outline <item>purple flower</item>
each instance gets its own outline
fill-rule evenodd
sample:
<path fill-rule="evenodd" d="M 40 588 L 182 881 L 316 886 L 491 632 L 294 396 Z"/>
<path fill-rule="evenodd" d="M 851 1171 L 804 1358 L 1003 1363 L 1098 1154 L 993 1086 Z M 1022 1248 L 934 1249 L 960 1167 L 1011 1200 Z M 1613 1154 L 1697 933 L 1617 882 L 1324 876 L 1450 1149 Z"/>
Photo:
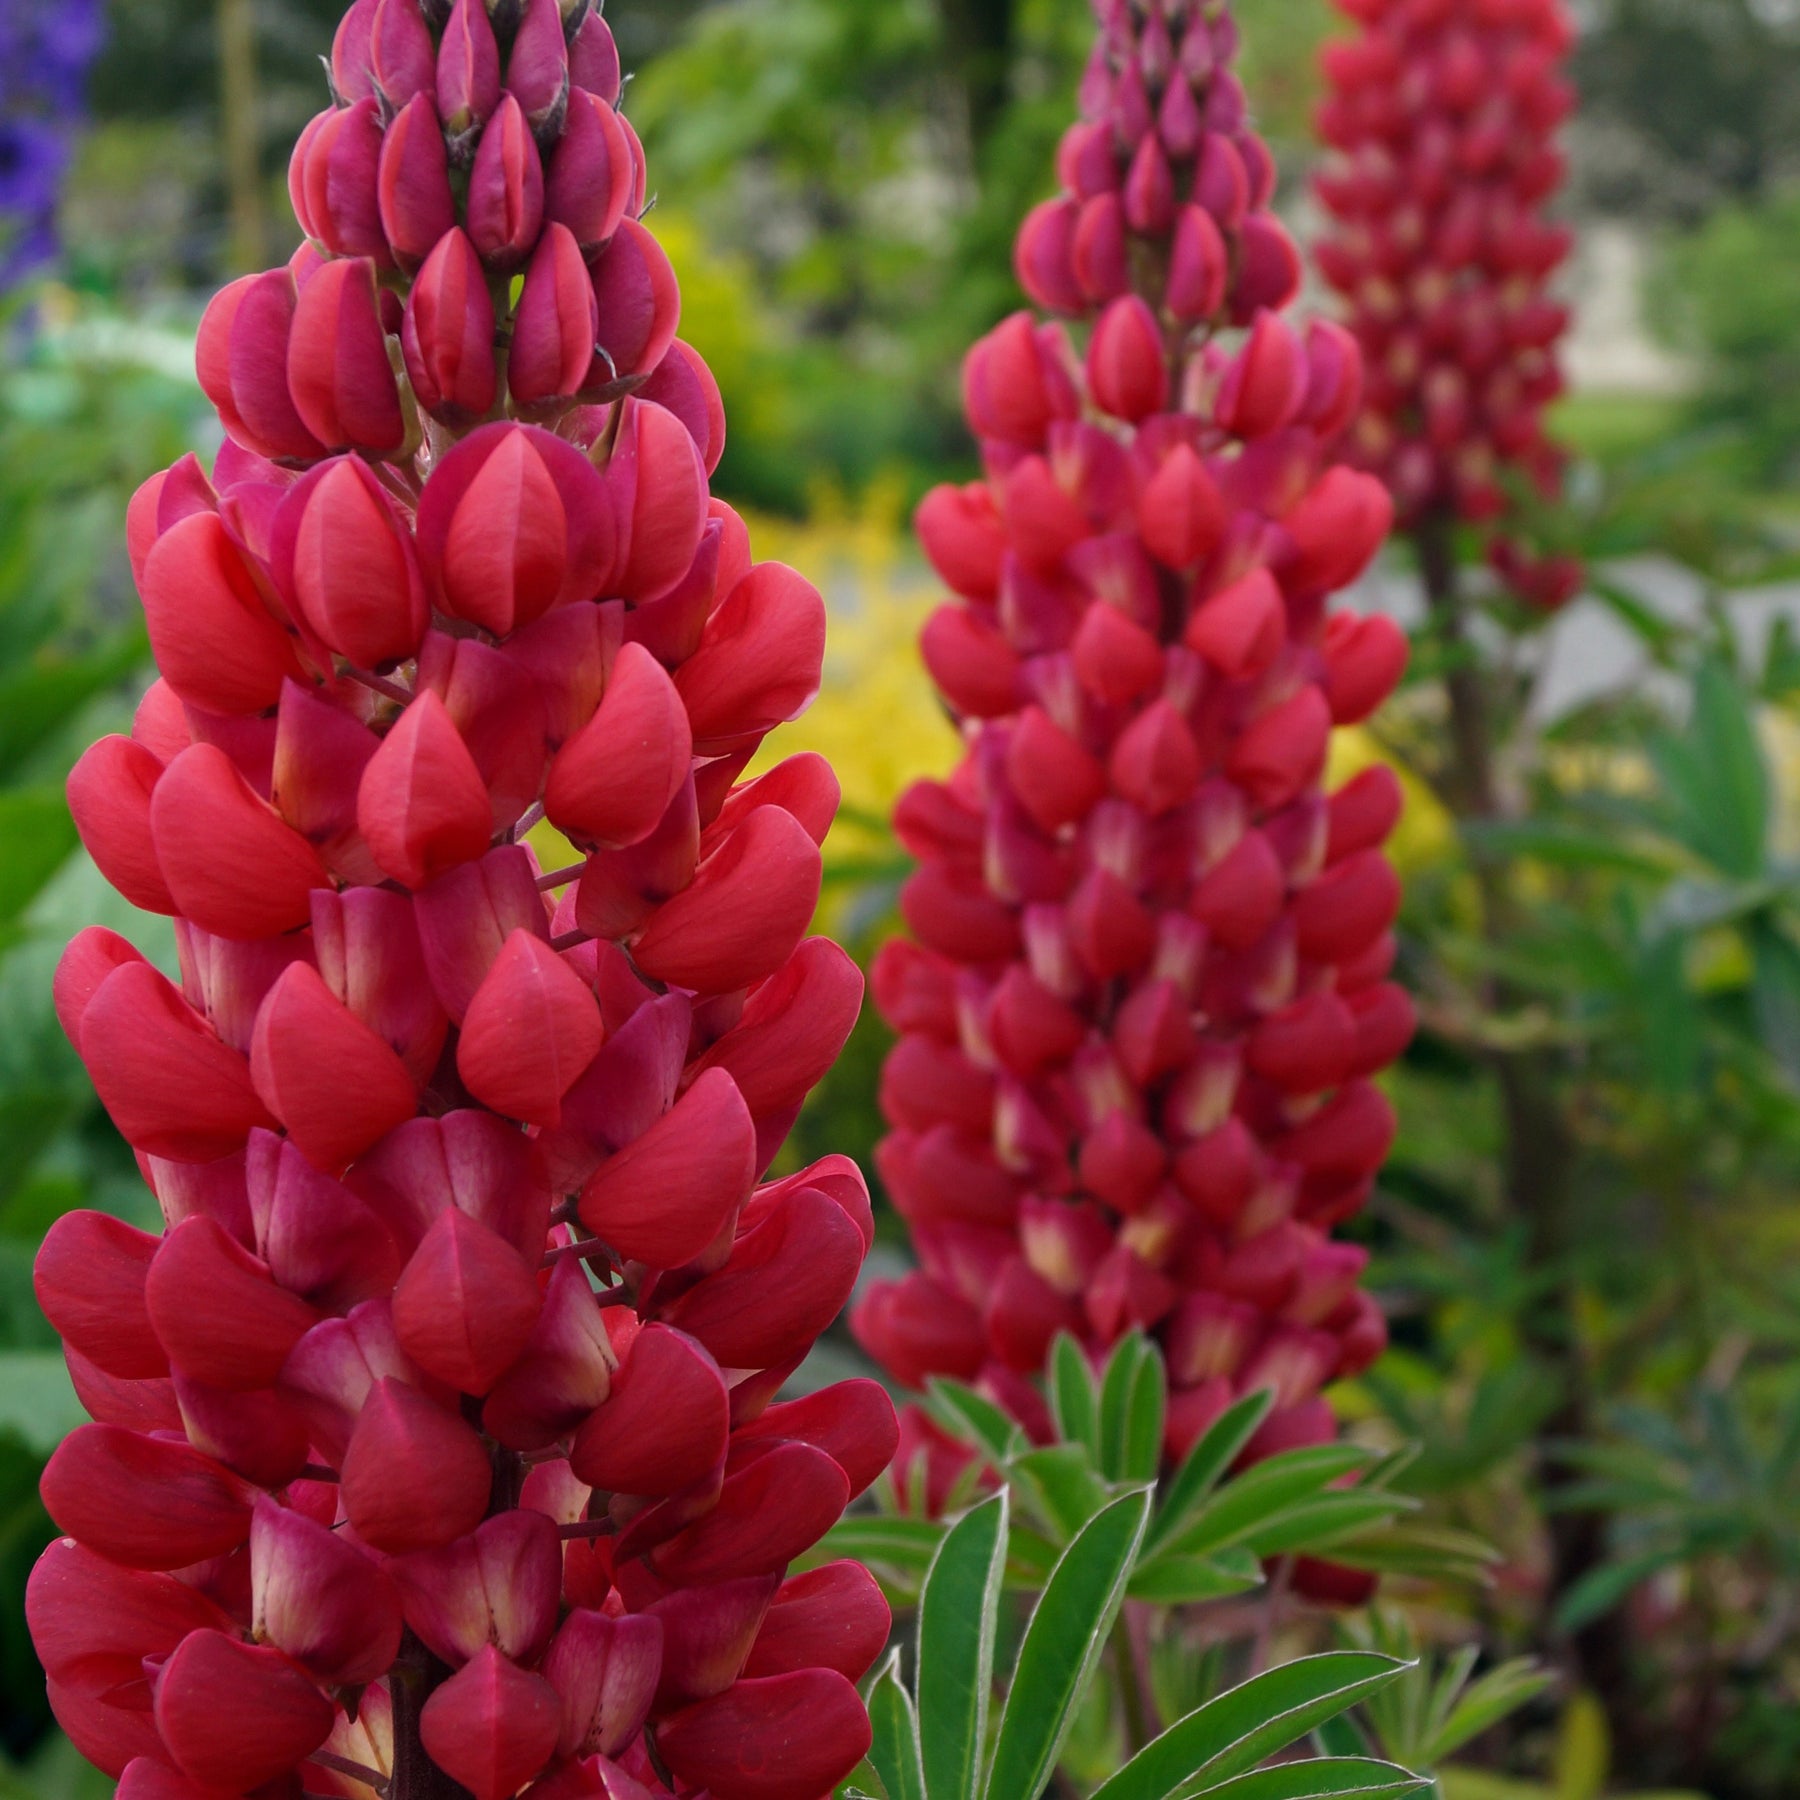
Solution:
<path fill-rule="evenodd" d="M 59 192 L 83 121 L 86 75 L 105 33 L 100 0 L 11 0 L 0 14 L 0 292 L 55 253 L 55 219 Z"/>

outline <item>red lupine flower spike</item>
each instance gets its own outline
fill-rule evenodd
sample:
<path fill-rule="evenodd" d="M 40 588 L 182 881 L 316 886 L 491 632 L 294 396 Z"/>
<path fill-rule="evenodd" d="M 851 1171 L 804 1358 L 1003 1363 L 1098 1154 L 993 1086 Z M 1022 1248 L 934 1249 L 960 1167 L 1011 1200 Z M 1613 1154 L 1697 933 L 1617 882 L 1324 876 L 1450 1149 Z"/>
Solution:
<path fill-rule="evenodd" d="M 1330 808 L 1320 790 L 1331 726 L 1365 718 L 1400 678 L 1405 642 L 1385 621 L 1324 616 L 1324 598 L 1366 566 L 1391 516 L 1379 483 L 1333 463 L 1333 445 L 1360 396 L 1359 352 L 1341 329 L 1297 330 L 1284 313 L 1299 278 L 1293 246 L 1269 212 L 1274 165 L 1245 120 L 1229 14 L 1175 0 L 1158 8 L 1110 7 L 1057 166 L 1063 190 L 1021 227 L 1016 267 L 1034 300 L 1087 326 L 1084 348 L 1021 312 L 976 344 L 964 364 L 964 398 L 990 477 L 928 496 L 917 517 L 923 547 L 959 600 L 934 614 L 922 641 L 928 667 L 969 738 L 965 766 L 947 783 L 921 783 L 899 802 L 896 832 L 921 862 L 900 902 L 918 946 L 891 945 L 876 966 L 876 999 L 901 1036 L 884 1069 L 882 1169 L 924 1268 L 869 1292 L 854 1320 L 864 1346 L 911 1386 L 938 1372 L 977 1381 L 1029 1424 L 1042 1404 L 1029 1384 L 1056 1332 L 1071 1331 L 1096 1358 L 1134 1327 L 1160 1339 L 1173 1379 L 1166 1450 L 1175 1458 L 1236 1395 L 1266 1382 L 1279 1390 L 1274 1432 L 1323 1432 L 1316 1391 L 1379 1350 L 1379 1315 L 1364 1310 L 1327 1231 L 1365 1198 L 1392 1122 L 1366 1077 L 1405 1047 L 1411 1014 L 1363 965 L 1392 923 L 1398 888 L 1379 848 L 1397 816 L 1397 791 L 1361 787 Z M 1300 1268 L 1315 1268 L 1302 1321 L 1286 1312 Z"/>
<path fill-rule="evenodd" d="M 1561 68 L 1573 35 L 1562 0 L 1523 8 L 1423 9 L 1377 0 L 1350 10 L 1357 34 L 1328 45 L 1321 60 L 1327 83 L 1316 126 L 1331 154 L 1314 185 L 1333 227 L 1317 248 L 1320 271 L 1345 300 L 1347 318 L 1370 374 L 1367 402 L 1349 437 L 1355 460 L 1388 483 L 1405 530 L 1429 520 L 1468 520 L 1484 526 L 1488 561 L 1499 579 L 1527 606 L 1552 612 L 1580 590 L 1580 564 L 1532 544 L 1529 520 L 1514 516 L 1502 470 L 1546 500 L 1560 492 L 1564 453 L 1545 428 L 1545 410 L 1563 388 L 1555 351 L 1569 318 L 1547 289 L 1571 244 L 1567 231 L 1543 216 L 1564 172 L 1552 135 L 1572 102 Z M 1400 70 L 1412 96 L 1403 109 L 1391 103 Z"/>
<path fill-rule="evenodd" d="M 855 1690 L 886 1618 L 860 1571 L 782 1586 L 785 1569 L 876 1476 L 895 1443 L 892 1407 L 871 1382 L 776 1405 L 772 1397 L 846 1299 L 874 1232 L 866 1188 L 843 1157 L 758 1187 L 800 1105 L 855 1023 L 861 976 L 834 945 L 806 940 L 838 784 L 813 755 L 738 779 L 763 738 L 818 690 L 824 605 L 792 570 L 752 566 L 743 522 L 707 492 L 726 429 L 716 382 L 677 330 L 676 276 L 645 227 L 643 149 L 620 113 L 617 53 L 599 14 L 579 4 L 355 0 L 332 46 L 332 106 L 304 129 L 289 172 L 307 242 L 286 267 L 232 283 L 206 312 L 197 363 L 229 436 L 209 473 L 188 456 L 133 497 L 128 544 L 161 674 L 131 724 L 77 763 L 69 802 L 95 862 L 134 904 L 174 915 L 181 986 L 98 927 L 71 944 L 55 979 L 56 1010 L 162 1207 L 162 1236 L 77 1212 L 48 1236 L 36 1282 L 94 1422 L 63 1443 L 43 1481 L 61 1539 L 34 1573 L 27 1609 L 66 1731 L 135 1800 L 317 1784 L 317 1754 L 384 1775 L 399 1800 L 418 1770 L 481 1795 L 673 1800 L 660 1768 L 725 1800 L 812 1800 L 851 1769 L 869 1739 Z M 1391 1040 L 1397 1016 L 1377 983 L 1355 1025 L 1365 1062 Z M 548 880 L 521 833 L 546 816 L 578 861 Z M 1309 1152 L 1330 1167 L 1371 1123 L 1351 1114 Z M 1050 409 L 1073 416 L 1067 372 L 1045 366 Z"/>

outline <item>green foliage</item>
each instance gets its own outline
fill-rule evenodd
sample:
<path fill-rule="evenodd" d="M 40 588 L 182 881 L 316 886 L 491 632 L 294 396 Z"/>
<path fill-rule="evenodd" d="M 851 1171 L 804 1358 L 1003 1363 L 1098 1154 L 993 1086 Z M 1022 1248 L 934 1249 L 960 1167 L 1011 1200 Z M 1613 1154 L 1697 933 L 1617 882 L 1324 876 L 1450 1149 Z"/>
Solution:
<path fill-rule="evenodd" d="M 897 1651 L 874 1678 L 869 1697 L 873 1739 L 869 1762 L 888 1800 L 1038 1800 L 1056 1775 L 1057 1761 L 1111 1641 L 1129 1645 L 1115 1630 L 1151 1515 L 1150 1489 L 1131 1486 L 1102 1502 L 1071 1535 L 1047 1573 L 989 1728 L 1003 1568 L 1015 1558 L 1009 1488 L 1004 1487 L 944 1529 L 922 1584 L 913 1681 L 905 1683 Z M 1393 1763 L 1362 1756 L 1311 1759 L 1258 1772 L 1258 1765 L 1402 1674 L 1406 1665 L 1382 1653 L 1351 1651 L 1326 1654 L 1270 1670 L 1198 1706 L 1130 1758 L 1094 1792 L 1094 1800 L 1185 1800 L 1202 1795 L 1239 1800 L 1325 1800 L 1329 1796 L 1401 1796 L 1418 1792 L 1424 1783 Z"/>
<path fill-rule="evenodd" d="M 1386 1484 L 1402 1464 L 1348 1442 L 1276 1452 L 1235 1475 L 1229 1468 L 1270 1408 L 1273 1396 L 1263 1391 L 1234 1404 L 1204 1433 L 1157 1493 L 1127 1576 L 1132 1599 L 1173 1606 L 1217 1599 L 1261 1586 L 1264 1558 L 1327 1552 L 1342 1563 L 1426 1574 L 1463 1573 L 1472 1563 L 1465 1549 L 1447 1563 L 1444 1545 L 1395 1523 L 1417 1504 Z M 942 1377 L 932 1381 L 925 1408 L 940 1426 L 974 1450 L 989 1479 L 1005 1484 L 1013 1515 L 1008 1536 L 1008 1575 L 1014 1586 L 1036 1587 L 1072 1541 L 1114 1502 L 1156 1480 L 1165 1374 L 1157 1348 L 1135 1333 L 1121 1341 L 1096 1380 L 1071 1338 L 1060 1338 L 1051 1355 L 1059 1417 L 1077 1420 L 1077 1435 L 1034 1447 L 1010 1418 L 974 1388 Z M 884 1512 L 849 1516 L 830 1532 L 816 1555 L 858 1557 L 874 1568 L 893 1596 L 905 1602 L 920 1591 L 948 1539 L 941 1522 Z"/>
<path fill-rule="evenodd" d="M 30 1270 L 37 1243 L 55 1216 L 75 1205 L 96 1205 L 130 1213 L 148 1203 L 127 1151 L 106 1122 L 50 1008 L 50 977 L 63 941 L 97 917 L 131 932 L 151 954 L 168 956 L 167 923 L 142 920 L 107 891 L 76 846 L 61 787 L 73 758 L 91 737 L 127 721 L 131 684 L 146 658 L 142 628 L 121 549 L 125 497 L 147 467 L 181 454 L 196 409 L 191 388 L 83 348 L 80 317 L 61 335 L 30 336 L 16 316 L 0 318 L 0 497 L 0 1204 L 0 1748 L 16 1756 L 30 1749 L 49 1722 L 42 1683 L 22 1622 L 23 1581 L 52 1529 L 35 1493 L 42 1460 L 81 1415 L 54 1336 L 32 1297 Z"/>
<path fill-rule="evenodd" d="M 1721 209 L 1672 247 L 1653 293 L 1657 316 L 1668 336 L 1702 365 L 1691 411 L 1694 419 L 1720 433 L 1732 447 L 1743 475 L 1762 482 L 1792 475 L 1800 430 L 1800 336 L 1795 325 L 1800 283 L 1800 189 L 1781 189 L 1758 201 Z"/>

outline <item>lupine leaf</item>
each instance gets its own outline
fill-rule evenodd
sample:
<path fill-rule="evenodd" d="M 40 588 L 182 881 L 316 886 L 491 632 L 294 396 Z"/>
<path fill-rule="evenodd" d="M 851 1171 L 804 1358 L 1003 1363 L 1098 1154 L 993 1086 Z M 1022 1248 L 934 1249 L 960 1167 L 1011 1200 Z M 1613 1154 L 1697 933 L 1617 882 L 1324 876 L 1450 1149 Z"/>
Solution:
<path fill-rule="evenodd" d="M 1084 1448 L 1073 1444 L 1057 1444 L 1034 1450 L 1013 1458 L 1007 1466 L 1009 1478 L 1053 1529 L 1059 1543 L 1067 1543 L 1110 1498 L 1108 1487 L 1095 1472 Z"/>
<path fill-rule="evenodd" d="M 926 1577 L 920 1597 L 918 1639 L 918 1707 L 923 1769 L 930 1800 L 969 1800 L 977 1792 L 991 1686 L 996 1613 L 1007 1538 L 1008 1503 L 1005 1490 L 970 1510 L 946 1535 Z"/>
<path fill-rule="evenodd" d="M 1150 1497 L 1146 1488 L 1115 1500 L 1085 1526 L 1054 1569 L 1025 1633 L 996 1742 L 986 1791 L 987 1800 L 1035 1800 L 1049 1779 L 1078 1702 L 1099 1659 L 1124 1596 L 1126 1581 L 1147 1523 Z"/>
<path fill-rule="evenodd" d="M 868 1706 L 872 1735 L 869 1759 L 881 1779 L 889 1800 L 927 1800 L 920 1737 L 913 1700 L 900 1680 L 897 1651 L 891 1654 L 870 1691 Z"/>
<path fill-rule="evenodd" d="M 1217 1786 L 1193 1791 L 1207 1800 L 1396 1800 L 1426 1791 L 1431 1783 L 1391 1763 L 1363 1758 L 1326 1758 L 1295 1762 L 1242 1775 Z"/>
<path fill-rule="evenodd" d="M 1214 1557 L 1164 1555 L 1140 1564 L 1127 1584 L 1130 1598 L 1171 1605 L 1194 1603 L 1226 1597 L 1253 1589 L 1262 1583 L 1261 1565 L 1255 1556 L 1229 1549 Z"/>
<path fill-rule="evenodd" d="M 1552 1673 L 1538 1666 L 1531 1658 L 1521 1657 L 1501 1665 L 1470 1685 L 1449 1709 L 1428 1740 L 1420 1746 L 1418 1761 L 1433 1768 L 1481 1733 L 1544 1691 L 1554 1680 Z"/>
<path fill-rule="evenodd" d="M 966 1384 L 944 1377 L 932 1377 L 928 1384 L 927 1411 L 953 1436 L 981 1448 L 996 1465 L 1003 1464 L 1027 1442 L 1017 1424 L 995 1404 Z"/>
<path fill-rule="evenodd" d="M 943 1524 L 934 1520 L 868 1515 L 854 1515 L 840 1520 L 826 1535 L 819 1548 L 833 1556 L 877 1563 L 907 1572 L 923 1573 L 928 1567 L 947 1530 Z"/>
<path fill-rule="evenodd" d="M 1134 1331 L 1119 1341 L 1109 1361 L 1102 1379 L 1099 1401 L 1099 1439 L 1101 1472 L 1110 1480 L 1123 1480 L 1129 1409 L 1140 1360 L 1151 1354 L 1141 1334 Z"/>
<path fill-rule="evenodd" d="M 1330 1490 L 1302 1503 L 1273 1513 L 1266 1523 L 1245 1533 L 1241 1541 L 1261 1557 L 1322 1548 L 1418 1504 L 1413 1499 L 1381 1490 Z"/>
<path fill-rule="evenodd" d="M 1154 1482 L 1161 1462 L 1167 1399 L 1167 1384 L 1163 1358 L 1148 1349 L 1138 1359 L 1126 1401 L 1120 1457 L 1119 1478 L 1136 1482 Z"/>
<path fill-rule="evenodd" d="M 1171 1480 L 1162 1505 L 1147 1535 L 1146 1551 L 1159 1547 L 1186 1526 L 1275 1404 L 1273 1390 L 1261 1389 L 1235 1402 L 1220 1415 L 1194 1445 Z"/>
<path fill-rule="evenodd" d="M 1088 1360 L 1073 1337 L 1063 1331 L 1053 1343 L 1049 1364 L 1049 1399 L 1059 1436 L 1066 1442 L 1083 1446 L 1097 1464 L 1100 1455 L 1098 1397 Z"/>
<path fill-rule="evenodd" d="M 1277 1511 L 1286 1509 L 1327 1490 L 1332 1482 L 1368 1463 L 1368 1452 L 1353 1444 L 1333 1443 L 1276 1453 L 1242 1474 L 1210 1498 L 1168 1546 L 1175 1553 L 1195 1554 L 1249 1539 Z"/>
<path fill-rule="evenodd" d="M 1244 1772 L 1397 1678 L 1409 1665 L 1370 1651 L 1337 1651 L 1300 1659 L 1251 1678 L 1188 1714 L 1144 1748 L 1095 1792 L 1091 1800 L 1162 1800 L 1167 1794 L 1211 1792 L 1206 1783 L 1218 1784 Z"/>

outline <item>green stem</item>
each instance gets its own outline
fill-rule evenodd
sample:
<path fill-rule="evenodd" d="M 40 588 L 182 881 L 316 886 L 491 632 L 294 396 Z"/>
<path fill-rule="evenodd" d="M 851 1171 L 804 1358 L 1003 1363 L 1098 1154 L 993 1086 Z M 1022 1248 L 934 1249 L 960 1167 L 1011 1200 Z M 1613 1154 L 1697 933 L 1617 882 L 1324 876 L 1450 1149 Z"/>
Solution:
<path fill-rule="evenodd" d="M 1154 1709 L 1147 1688 L 1126 1605 L 1121 1610 L 1113 1628 L 1112 1643 L 1122 1693 L 1126 1740 L 1126 1758 L 1134 1755 L 1157 1735 Z"/>

